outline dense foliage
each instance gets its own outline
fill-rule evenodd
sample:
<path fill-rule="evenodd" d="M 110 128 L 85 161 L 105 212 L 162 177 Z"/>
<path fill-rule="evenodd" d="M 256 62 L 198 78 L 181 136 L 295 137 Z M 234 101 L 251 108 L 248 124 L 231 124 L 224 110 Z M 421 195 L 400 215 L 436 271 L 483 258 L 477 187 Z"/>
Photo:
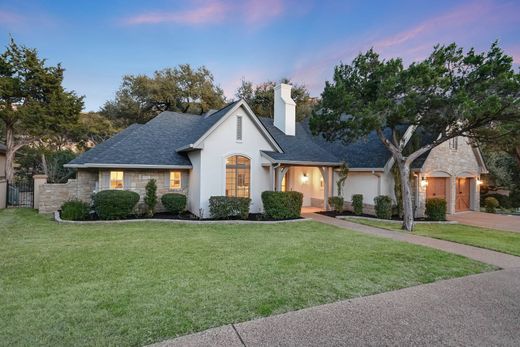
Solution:
<path fill-rule="evenodd" d="M 354 214 L 359 215 L 363 214 L 363 195 L 361 194 L 355 194 L 353 195 L 352 196 L 352 202 L 353 210 Z"/>
<path fill-rule="evenodd" d="M 251 202 L 251 198 L 240 197 L 218 196 L 211 196 L 209 200 L 209 204 L 210 214 L 211 218 L 216 219 L 228 219 L 237 217 L 241 219 L 247 219 L 249 215 L 249 210 Z"/>
<path fill-rule="evenodd" d="M 218 109 L 224 106 L 225 100 L 223 90 L 214 83 L 214 78 L 211 72 L 204 66 L 194 69 L 188 64 L 182 64 L 174 68 L 166 68 L 155 72 L 153 76 L 141 75 L 125 75 L 120 88 L 116 93 L 115 99 L 105 103 L 101 110 L 101 114 L 112 120 L 118 125 L 124 127 L 134 123 L 144 123 L 163 111 L 175 111 L 189 113 L 202 114 L 211 109 Z"/>
<path fill-rule="evenodd" d="M 157 204 L 157 187 L 156 180 L 154 179 L 150 179 L 147 184 L 145 188 L 146 192 L 144 199 L 145 205 L 146 203 L 147 213 L 149 216 L 153 216 L 156 204 Z"/>
<path fill-rule="evenodd" d="M 79 221 L 89 219 L 90 205 L 87 203 L 77 199 L 73 199 L 65 202 L 62 204 L 60 210 L 61 210 L 60 217 L 64 220 L 72 220 Z"/>
<path fill-rule="evenodd" d="M 372 49 L 356 57 L 351 64 L 336 65 L 332 82 L 326 82 L 321 101 L 310 122 L 313 133 L 321 133 L 328 140 L 340 139 L 347 142 L 356 140 L 374 131 L 381 141 L 392 154 L 400 173 L 404 217 L 403 228 L 413 230 L 413 211 L 410 178 L 410 165 L 422 155 L 442 143 L 456 136 L 474 137 L 476 130 L 497 124 L 507 124 L 518 121 L 520 112 L 520 75 L 513 70 L 512 60 L 495 42 L 487 52 L 479 53 L 472 49 L 466 52 L 455 44 L 436 46 L 427 59 L 405 66 L 400 58 L 384 60 Z M 400 129 L 408 127 L 412 134 L 420 129 L 432 137 L 411 153 L 404 153 L 409 137 L 400 136 Z"/>
<path fill-rule="evenodd" d="M 388 196 L 384 195 L 380 195 L 374 198 L 375 210 L 376 216 L 381 219 L 391 219 L 392 217 L 392 199 Z"/>
<path fill-rule="evenodd" d="M 269 219 L 281 220 L 282 219 L 292 219 L 300 217 L 303 200 L 303 194 L 295 191 L 280 192 L 274 191 L 264 191 L 261 196 L 263 204 L 265 217 Z"/>
<path fill-rule="evenodd" d="M 340 213 L 343 211 L 344 207 L 344 198 L 340 196 L 334 196 L 328 198 L 328 202 L 335 212 Z"/>
<path fill-rule="evenodd" d="M 132 214 L 136 205 L 140 198 L 138 193 L 130 191 L 120 190 L 104 190 L 95 194 L 93 198 L 93 203 L 94 209 L 100 219 L 107 220 L 123 219 L 126 218 Z"/>
<path fill-rule="evenodd" d="M 488 196 L 488 197 L 485 198 L 484 201 L 486 212 L 491 213 L 496 213 L 496 208 L 500 206 L 499 202 L 496 198 Z"/>
<path fill-rule="evenodd" d="M 447 204 L 446 200 L 442 198 L 431 198 L 426 200 L 426 206 L 425 213 L 428 219 L 434 221 L 446 221 Z"/>
<path fill-rule="evenodd" d="M 186 195 L 178 193 L 168 193 L 161 196 L 161 201 L 166 210 L 174 215 L 178 215 L 186 209 L 187 199 Z"/>

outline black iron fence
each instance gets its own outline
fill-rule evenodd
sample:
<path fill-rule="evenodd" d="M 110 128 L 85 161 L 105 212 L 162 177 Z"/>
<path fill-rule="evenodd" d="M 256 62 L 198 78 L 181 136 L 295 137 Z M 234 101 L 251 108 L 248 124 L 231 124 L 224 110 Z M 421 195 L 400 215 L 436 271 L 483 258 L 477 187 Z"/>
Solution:
<path fill-rule="evenodd" d="M 32 208 L 34 205 L 34 184 L 32 180 L 22 180 L 13 182 L 9 181 L 7 183 L 7 207 L 28 207 Z"/>

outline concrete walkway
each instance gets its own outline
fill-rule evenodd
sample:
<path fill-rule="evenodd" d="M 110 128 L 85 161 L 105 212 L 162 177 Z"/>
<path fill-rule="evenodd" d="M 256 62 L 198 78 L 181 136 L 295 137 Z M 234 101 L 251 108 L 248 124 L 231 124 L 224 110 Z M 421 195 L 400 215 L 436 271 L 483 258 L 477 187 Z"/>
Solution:
<path fill-rule="evenodd" d="M 520 234 L 520 216 L 508 215 L 495 214 L 471 211 L 462 212 L 451 215 L 448 215 L 448 220 L 455 221 L 464 224 L 480 227 L 502 230 L 506 231 L 519 232 Z"/>
<path fill-rule="evenodd" d="M 342 301 L 246 322 L 221 327 L 163 342 L 155 346 L 342 346 L 422 345 L 445 346 L 516 346 L 520 345 L 520 269 L 509 269 L 428 284 L 356 299 Z"/>
<path fill-rule="evenodd" d="M 504 269 L 511 268 L 520 268 L 520 257 L 515 256 L 481 248 L 460 244 L 448 241 L 440 240 L 408 233 L 378 228 L 351 222 L 314 213 L 309 214 L 302 215 L 317 221 L 351 230 L 384 237 L 415 244 L 425 246 L 460 255 L 479 261 L 497 266 Z"/>

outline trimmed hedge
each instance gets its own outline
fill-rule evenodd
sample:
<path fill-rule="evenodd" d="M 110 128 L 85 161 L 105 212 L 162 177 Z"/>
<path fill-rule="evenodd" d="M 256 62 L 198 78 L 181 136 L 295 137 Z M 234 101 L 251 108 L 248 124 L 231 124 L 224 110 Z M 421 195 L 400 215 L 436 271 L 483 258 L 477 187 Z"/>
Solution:
<path fill-rule="evenodd" d="M 94 195 L 93 200 L 94 209 L 100 219 L 107 220 L 122 219 L 126 218 L 133 213 L 136 205 L 140 198 L 138 193 L 130 191 L 120 190 L 103 190 Z"/>
<path fill-rule="evenodd" d="M 391 219 L 392 215 L 392 199 L 388 196 L 384 195 L 380 195 L 374 198 L 376 216 L 381 219 Z"/>
<path fill-rule="evenodd" d="M 239 217 L 241 219 L 247 219 L 249 215 L 249 211 L 251 200 L 250 198 L 240 197 L 216 196 L 211 196 L 209 200 L 209 204 L 210 214 L 211 218 L 218 219 L 227 219 L 235 217 Z"/>
<path fill-rule="evenodd" d="M 263 204 L 265 217 L 269 219 L 279 220 L 284 219 L 292 219 L 300 217 L 303 200 L 303 194 L 295 191 L 280 192 L 274 191 L 264 191 L 261 196 Z"/>
<path fill-rule="evenodd" d="M 90 210 L 89 204 L 80 200 L 76 199 L 72 199 L 63 203 L 61 206 L 61 211 L 60 215 L 63 220 L 72 220 L 79 221 L 88 219 Z"/>
<path fill-rule="evenodd" d="M 161 201 L 166 210 L 174 215 L 178 215 L 186 209 L 187 199 L 186 195 L 178 193 L 168 193 L 161 196 Z"/>
<path fill-rule="evenodd" d="M 339 196 L 332 196 L 334 197 L 329 197 L 328 200 L 329 206 L 331 206 L 337 213 L 341 213 L 343 211 L 344 203 L 344 198 Z"/>
<path fill-rule="evenodd" d="M 429 220 L 436 221 L 445 221 L 446 219 L 447 203 L 445 199 L 441 198 L 431 198 L 426 200 L 426 206 L 425 213 Z"/>
<path fill-rule="evenodd" d="M 486 197 L 484 201 L 485 205 L 486 212 L 491 213 L 496 213 L 496 208 L 499 207 L 499 202 L 496 198 L 492 197 Z"/>
<path fill-rule="evenodd" d="M 359 215 L 363 214 L 363 195 L 361 194 L 355 194 L 353 195 L 352 196 L 352 202 L 353 210 L 354 214 Z"/>

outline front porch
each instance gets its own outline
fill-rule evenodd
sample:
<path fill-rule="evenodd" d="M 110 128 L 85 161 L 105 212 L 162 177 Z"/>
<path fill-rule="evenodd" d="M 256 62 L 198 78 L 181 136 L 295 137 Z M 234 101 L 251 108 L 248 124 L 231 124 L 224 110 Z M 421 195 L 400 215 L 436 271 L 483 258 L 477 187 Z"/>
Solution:
<path fill-rule="evenodd" d="M 310 209 L 317 210 L 329 210 L 328 198 L 334 195 L 334 166 L 314 166 L 298 165 L 276 164 L 272 166 L 272 174 L 273 190 L 278 191 L 297 191 L 303 193 L 303 207 L 306 211 Z"/>

